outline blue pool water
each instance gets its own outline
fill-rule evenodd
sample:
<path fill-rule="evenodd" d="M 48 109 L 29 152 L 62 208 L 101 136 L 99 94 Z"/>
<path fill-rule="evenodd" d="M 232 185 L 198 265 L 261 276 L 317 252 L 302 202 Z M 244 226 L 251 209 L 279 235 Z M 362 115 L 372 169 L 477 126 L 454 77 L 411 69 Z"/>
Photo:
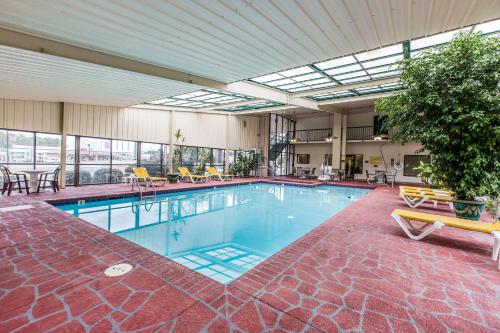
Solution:
<path fill-rule="evenodd" d="M 228 283 L 252 268 L 265 259 L 294 241 L 370 191 L 364 189 L 324 186 L 311 188 L 260 183 L 158 195 L 156 201 L 148 200 L 141 203 L 138 198 L 131 198 L 91 202 L 80 205 L 76 204 L 57 206 L 59 208 L 80 218 L 178 262 L 192 269 L 223 283 Z"/>

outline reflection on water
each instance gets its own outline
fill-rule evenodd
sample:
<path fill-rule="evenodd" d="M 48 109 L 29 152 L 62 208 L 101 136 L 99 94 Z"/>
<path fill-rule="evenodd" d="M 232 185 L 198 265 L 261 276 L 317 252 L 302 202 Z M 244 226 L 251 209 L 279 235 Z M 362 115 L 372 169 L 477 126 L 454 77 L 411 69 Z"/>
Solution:
<path fill-rule="evenodd" d="M 137 201 L 137 198 L 91 202 L 81 205 L 64 205 L 59 208 L 151 250 L 168 257 L 188 267 L 223 283 L 229 282 L 255 266 L 266 258 L 297 239 L 369 191 L 360 189 L 328 187 L 311 188 L 265 184 L 236 186 L 210 190 L 191 191 L 158 196 L 155 200 Z"/>

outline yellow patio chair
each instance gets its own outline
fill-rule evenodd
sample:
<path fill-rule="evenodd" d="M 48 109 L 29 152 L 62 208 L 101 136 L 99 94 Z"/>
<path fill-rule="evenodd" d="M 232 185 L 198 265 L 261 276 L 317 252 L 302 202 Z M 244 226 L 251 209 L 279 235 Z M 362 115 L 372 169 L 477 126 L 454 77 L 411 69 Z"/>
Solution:
<path fill-rule="evenodd" d="M 408 237 L 413 240 L 421 240 L 435 230 L 445 226 L 466 230 L 485 233 L 493 236 L 494 240 L 492 260 L 498 260 L 500 249 L 500 221 L 493 223 L 479 221 L 475 221 L 448 216 L 431 214 L 400 209 L 395 209 L 391 215 L 400 226 Z M 424 225 L 419 227 L 413 225 L 411 221 L 424 223 Z M 416 235 L 412 231 L 417 231 Z M 500 260 L 498 268 L 500 269 Z"/>
<path fill-rule="evenodd" d="M 142 167 L 137 167 L 133 169 L 135 177 L 140 181 L 142 181 L 146 183 L 146 187 L 148 182 L 154 182 L 158 181 L 159 182 L 163 182 L 161 186 L 164 186 L 167 180 L 167 178 L 161 177 L 154 177 L 150 176 L 146 168 Z"/>
<path fill-rule="evenodd" d="M 218 172 L 215 168 L 211 166 L 207 170 L 209 174 L 209 178 L 212 179 L 214 178 L 219 180 L 222 181 L 226 180 L 230 180 L 234 179 L 235 176 L 231 174 L 222 174 Z"/>
<path fill-rule="evenodd" d="M 454 198 L 449 194 L 444 193 L 424 192 L 416 192 L 401 190 L 399 194 L 408 206 L 412 208 L 416 208 L 422 204 L 427 201 L 432 201 L 436 208 L 438 203 L 445 203 L 449 205 L 452 210 L 453 208 L 453 204 Z"/>
<path fill-rule="evenodd" d="M 180 180 L 183 181 L 181 180 L 189 181 L 193 183 L 207 181 L 209 180 L 209 177 L 204 175 L 195 175 L 191 174 L 187 167 L 179 167 L 178 169 L 180 176 Z"/>

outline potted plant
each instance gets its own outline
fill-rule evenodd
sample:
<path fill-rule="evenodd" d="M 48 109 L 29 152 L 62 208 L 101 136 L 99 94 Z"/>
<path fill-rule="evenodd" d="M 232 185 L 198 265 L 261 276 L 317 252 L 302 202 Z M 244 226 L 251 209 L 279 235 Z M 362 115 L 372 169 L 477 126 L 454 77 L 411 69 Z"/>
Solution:
<path fill-rule="evenodd" d="M 421 151 L 427 151 L 430 156 L 429 171 L 438 182 L 455 193 L 454 207 L 458 217 L 478 219 L 485 202 L 476 199 L 480 196 L 497 197 L 500 189 L 500 99 L 499 95 L 500 41 L 496 38 L 482 36 L 478 33 L 463 33 L 458 35 L 449 43 L 429 50 L 414 58 L 407 58 L 400 63 L 401 80 L 403 90 L 389 97 L 377 100 L 375 106 L 377 112 L 388 117 L 384 125 L 388 129 L 396 129 L 392 140 L 399 143 L 418 142 L 422 145 Z"/>

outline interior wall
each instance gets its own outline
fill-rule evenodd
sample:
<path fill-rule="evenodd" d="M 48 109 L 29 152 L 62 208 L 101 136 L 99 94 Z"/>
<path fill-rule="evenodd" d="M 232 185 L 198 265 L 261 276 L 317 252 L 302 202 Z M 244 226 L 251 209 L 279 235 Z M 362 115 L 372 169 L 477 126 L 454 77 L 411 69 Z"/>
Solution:
<path fill-rule="evenodd" d="M 228 124 L 227 128 L 228 132 L 228 149 L 240 149 L 245 150 L 258 148 L 263 149 L 263 135 L 261 134 L 260 121 L 260 117 L 254 116 L 234 116 L 230 115 L 228 118 Z"/>
<path fill-rule="evenodd" d="M 298 164 L 296 155 L 295 157 L 295 167 L 301 167 L 316 168 L 316 172 L 315 175 L 318 176 L 320 171 L 321 164 L 324 164 L 325 154 L 332 154 L 332 147 L 331 143 L 312 143 L 308 144 L 295 144 L 295 154 L 310 154 L 309 164 Z"/>
<path fill-rule="evenodd" d="M 387 172 L 394 173 L 395 169 L 391 165 L 391 158 L 395 161 L 400 160 L 402 166 L 404 162 L 404 155 L 418 155 L 414 152 L 420 148 L 420 145 L 416 143 L 411 143 L 404 145 L 385 143 L 379 143 L 367 142 L 363 143 L 347 143 L 347 154 L 363 154 L 363 174 L 355 174 L 355 179 L 366 179 L 365 169 L 372 173 L 376 170 L 383 170 L 385 169 L 384 165 L 380 165 L 376 166 L 368 163 L 370 157 L 383 157 L 387 166 Z M 417 177 L 409 177 L 403 175 L 403 170 L 397 171 L 396 181 L 400 182 L 421 183 L 420 179 Z M 382 155 L 380 151 L 380 146 L 382 149 Z"/>
<path fill-rule="evenodd" d="M 169 111 L 132 108 L 125 108 L 105 106 L 76 104 L 72 103 L 64 103 L 64 118 L 67 134 L 128 140 L 164 143 L 168 143 L 169 139 Z"/>
<path fill-rule="evenodd" d="M 62 133 L 63 117 L 65 129 L 68 135 L 75 135 L 160 143 L 170 143 L 170 110 L 135 108 L 128 108 L 70 103 L 48 102 L 24 100 L 0 99 L 0 128 L 45 132 L 58 134 Z M 252 116 L 241 116 L 221 114 L 177 111 L 174 115 L 172 130 L 180 129 L 185 137 L 185 145 L 219 148 L 226 148 L 226 142 L 228 149 L 245 149 L 264 148 L 260 139 L 260 117 Z"/>
<path fill-rule="evenodd" d="M 62 108 L 61 103 L 53 102 L 47 102 L 26 100 L 0 99 L 0 128 L 15 129 L 21 130 L 36 131 L 52 133 L 61 133 L 61 118 Z"/>
<path fill-rule="evenodd" d="M 357 110 L 357 113 L 354 113 L 348 112 L 347 115 L 347 125 L 348 127 L 352 127 L 373 126 L 374 125 L 373 121 L 375 114 L 372 108 L 366 108 L 361 110 Z M 358 113 L 359 111 L 360 112 L 363 111 L 362 113 Z"/>
<path fill-rule="evenodd" d="M 315 117 L 303 118 L 298 118 L 296 121 L 296 130 L 318 129 L 331 128 L 333 120 L 333 115 L 329 118 L 327 113 L 326 116 Z"/>

